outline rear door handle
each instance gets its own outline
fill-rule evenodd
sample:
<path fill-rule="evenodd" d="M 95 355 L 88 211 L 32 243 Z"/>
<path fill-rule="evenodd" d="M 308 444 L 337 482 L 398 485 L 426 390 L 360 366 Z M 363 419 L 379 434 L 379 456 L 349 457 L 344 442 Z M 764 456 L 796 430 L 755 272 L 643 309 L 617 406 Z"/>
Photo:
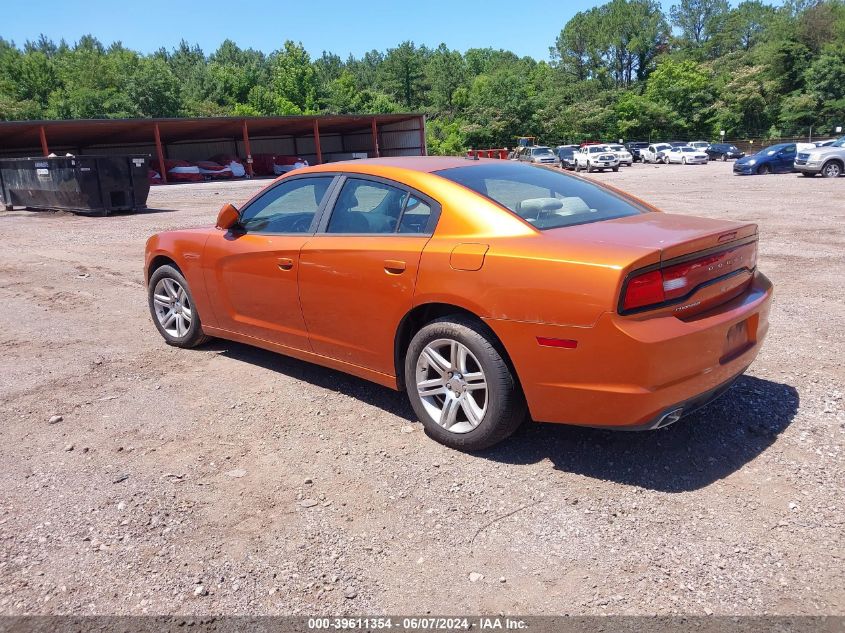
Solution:
<path fill-rule="evenodd" d="M 406 267 L 406 262 L 399 260 L 391 260 L 389 259 L 384 261 L 384 267 L 385 271 L 389 274 L 400 274 L 405 271 Z"/>
<path fill-rule="evenodd" d="M 278 258 L 278 267 L 282 270 L 287 271 L 292 269 L 294 265 L 293 259 L 289 258 Z"/>

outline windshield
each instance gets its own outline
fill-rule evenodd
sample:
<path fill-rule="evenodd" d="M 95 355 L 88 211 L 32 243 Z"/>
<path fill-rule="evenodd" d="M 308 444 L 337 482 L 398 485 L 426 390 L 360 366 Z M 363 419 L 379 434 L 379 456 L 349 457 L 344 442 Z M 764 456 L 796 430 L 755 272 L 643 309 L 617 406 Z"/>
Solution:
<path fill-rule="evenodd" d="M 683 147 L 679 149 L 681 150 L 681 151 L 689 153 L 690 152 L 695 152 L 696 150 L 695 148 L 691 147 Z"/>
<path fill-rule="evenodd" d="M 462 185 L 500 204 L 539 229 L 549 229 L 640 214 L 646 211 L 616 195 L 584 180 L 555 171 L 523 164 L 505 163 L 453 168 L 434 172 L 442 177 Z"/>
<path fill-rule="evenodd" d="M 829 146 L 833 147 L 845 147 L 845 137 L 843 137 L 838 140 L 834 142 Z"/>
<path fill-rule="evenodd" d="M 605 147 L 601 146 L 593 146 L 589 148 L 588 152 L 591 153 L 601 153 L 610 151 Z"/>
<path fill-rule="evenodd" d="M 656 151 L 661 151 L 661 150 L 670 148 L 673 146 L 666 144 L 659 144 L 661 145 L 656 145 L 655 148 Z"/>
<path fill-rule="evenodd" d="M 537 155 L 551 155 L 552 153 L 550 149 L 548 148 L 537 148 L 533 150 L 533 154 L 536 156 Z"/>

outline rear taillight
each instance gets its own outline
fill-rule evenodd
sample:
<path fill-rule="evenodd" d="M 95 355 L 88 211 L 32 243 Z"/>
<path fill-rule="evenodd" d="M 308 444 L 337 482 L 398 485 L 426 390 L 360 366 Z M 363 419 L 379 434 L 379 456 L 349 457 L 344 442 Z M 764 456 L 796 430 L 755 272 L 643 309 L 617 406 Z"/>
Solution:
<path fill-rule="evenodd" d="M 692 260 L 637 274 L 628 279 L 622 301 L 622 311 L 628 311 L 682 299 L 704 284 L 741 269 L 753 270 L 756 266 L 757 252 L 757 242 L 753 241 L 734 248 L 703 256 Z"/>
<path fill-rule="evenodd" d="M 663 278 L 660 270 L 655 270 L 630 278 L 627 284 L 623 301 L 623 309 L 627 311 L 638 308 L 657 303 L 661 303 L 665 300 L 665 296 L 663 284 Z"/>

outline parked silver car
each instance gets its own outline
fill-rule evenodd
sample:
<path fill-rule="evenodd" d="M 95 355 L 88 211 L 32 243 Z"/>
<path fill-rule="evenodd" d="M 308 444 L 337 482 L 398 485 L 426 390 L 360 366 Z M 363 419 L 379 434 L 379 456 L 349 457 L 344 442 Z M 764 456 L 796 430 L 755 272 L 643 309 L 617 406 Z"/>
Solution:
<path fill-rule="evenodd" d="M 824 177 L 835 178 L 845 174 L 845 136 L 830 145 L 808 149 L 800 149 L 796 156 L 793 168 L 804 176 L 811 177 L 820 173 Z"/>
<path fill-rule="evenodd" d="M 549 147 L 543 146 L 535 146 L 528 148 L 518 156 L 518 160 L 524 161 L 537 164 L 556 164 L 558 159 L 554 152 Z"/>

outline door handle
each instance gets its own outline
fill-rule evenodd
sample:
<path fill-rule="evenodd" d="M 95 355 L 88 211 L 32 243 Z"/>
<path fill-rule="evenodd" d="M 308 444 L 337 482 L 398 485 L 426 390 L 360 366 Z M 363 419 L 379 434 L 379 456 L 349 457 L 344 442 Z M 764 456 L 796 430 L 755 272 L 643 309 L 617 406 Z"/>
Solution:
<path fill-rule="evenodd" d="M 293 260 L 290 258 L 278 258 L 278 266 L 281 270 L 286 271 L 293 269 L 294 264 Z"/>
<path fill-rule="evenodd" d="M 399 260 L 391 260 L 389 259 L 384 261 L 384 267 L 385 271 L 389 274 L 400 274 L 405 271 L 406 267 L 406 262 Z"/>

